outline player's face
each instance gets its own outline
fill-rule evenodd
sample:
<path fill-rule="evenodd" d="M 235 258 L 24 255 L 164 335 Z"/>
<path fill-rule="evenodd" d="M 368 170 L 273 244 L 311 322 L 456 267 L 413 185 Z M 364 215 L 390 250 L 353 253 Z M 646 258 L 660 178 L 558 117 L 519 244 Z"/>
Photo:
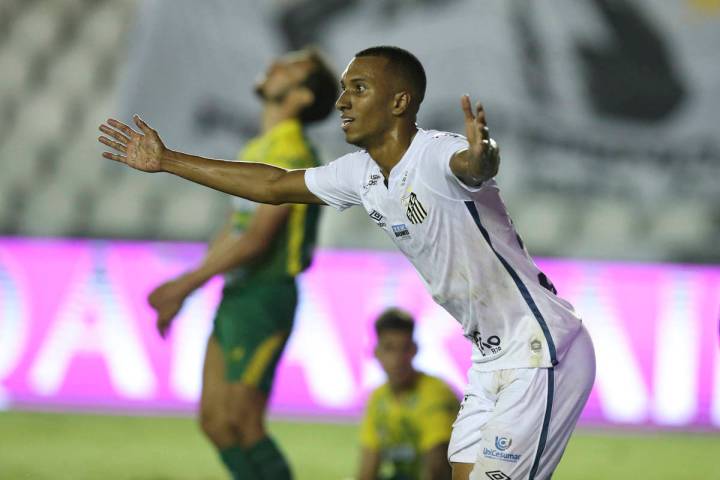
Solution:
<path fill-rule="evenodd" d="M 336 107 L 341 113 L 341 125 L 348 143 L 364 148 L 370 147 L 390 129 L 394 117 L 391 112 L 394 94 L 386 68 L 388 60 L 382 57 L 368 56 L 354 58 L 349 64 L 343 73 L 341 79 L 341 94 L 336 103 Z"/>
<path fill-rule="evenodd" d="M 264 101 L 274 103 L 282 103 L 291 91 L 302 84 L 314 67 L 313 62 L 308 53 L 300 51 L 291 53 L 278 58 L 272 62 L 264 74 L 259 77 L 255 85 L 255 91 Z"/>
<path fill-rule="evenodd" d="M 412 365 L 412 361 L 417 351 L 417 347 L 412 338 L 411 334 L 403 331 L 390 330 L 386 330 L 380 333 L 375 351 L 376 356 L 387 376 L 391 386 L 402 386 L 408 383 L 413 378 L 414 370 Z"/>

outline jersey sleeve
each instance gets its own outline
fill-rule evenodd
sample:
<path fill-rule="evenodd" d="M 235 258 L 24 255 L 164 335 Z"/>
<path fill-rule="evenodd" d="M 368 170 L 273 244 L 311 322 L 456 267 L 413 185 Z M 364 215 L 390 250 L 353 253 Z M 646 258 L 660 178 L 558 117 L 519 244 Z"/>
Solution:
<path fill-rule="evenodd" d="M 437 380 L 430 385 L 425 393 L 423 412 L 421 416 L 420 433 L 420 439 L 419 446 L 421 451 L 425 452 L 440 444 L 449 442 L 453 423 L 457 415 L 459 406 L 458 400 L 452 390 L 439 380 Z"/>
<path fill-rule="evenodd" d="M 360 189 L 363 177 L 364 161 L 355 154 L 350 154 L 339 158 L 327 165 L 308 169 L 305 172 L 305 180 L 307 188 L 316 196 L 329 205 L 341 211 L 361 203 Z"/>
<path fill-rule="evenodd" d="M 361 422 L 360 429 L 360 443 L 362 447 L 374 450 L 378 450 L 380 446 L 380 440 L 376 427 L 375 429 L 376 422 L 377 402 L 375 393 L 370 398 L 367 405 L 366 410 Z"/>
<path fill-rule="evenodd" d="M 463 136 L 458 134 L 446 132 L 431 132 L 431 137 L 427 143 L 424 160 L 422 180 L 428 187 L 444 196 L 454 199 L 468 199 L 468 194 L 479 191 L 483 186 L 474 187 L 466 185 L 453 173 L 450 167 L 450 160 L 454 154 L 468 148 L 468 140 Z"/>

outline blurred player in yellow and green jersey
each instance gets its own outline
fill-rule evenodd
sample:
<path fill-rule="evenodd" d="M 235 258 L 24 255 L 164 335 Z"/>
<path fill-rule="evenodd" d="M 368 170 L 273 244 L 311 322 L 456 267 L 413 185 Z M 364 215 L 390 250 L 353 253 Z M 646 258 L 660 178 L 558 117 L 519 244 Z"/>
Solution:
<path fill-rule="evenodd" d="M 298 294 L 294 277 L 310 265 L 315 240 L 319 213 L 317 205 L 261 205 L 241 199 L 233 199 L 234 210 L 225 228 L 211 244 L 206 256 L 198 267 L 159 286 L 149 296 L 150 303 L 157 312 L 157 326 L 163 337 L 187 296 L 215 275 L 225 274 L 225 285 L 205 355 L 200 412 L 200 423 L 204 433 L 219 451 L 222 460 L 235 479 L 272 480 L 288 480 L 292 477 L 288 463 L 264 427 L 266 409 L 277 365 L 292 328 Z M 249 142 L 239 155 L 239 161 L 265 163 L 288 169 L 304 169 L 319 166 L 318 158 L 304 134 L 304 125 L 326 118 L 333 108 L 338 92 L 336 76 L 315 50 L 303 50 L 277 58 L 257 83 L 256 91 L 263 104 L 261 123 L 262 134 Z"/>
<path fill-rule="evenodd" d="M 452 425 L 458 411 L 459 403 L 455 393 L 440 379 L 415 370 L 412 361 L 417 352 L 417 346 L 413 339 L 414 321 L 407 312 L 397 309 L 388 309 L 374 322 L 377 336 L 376 356 L 387 376 L 387 382 L 371 393 L 360 430 L 361 456 L 358 480 L 418 480 L 422 479 L 443 480 L 451 478 L 451 469 L 447 459 L 447 451 Z"/>

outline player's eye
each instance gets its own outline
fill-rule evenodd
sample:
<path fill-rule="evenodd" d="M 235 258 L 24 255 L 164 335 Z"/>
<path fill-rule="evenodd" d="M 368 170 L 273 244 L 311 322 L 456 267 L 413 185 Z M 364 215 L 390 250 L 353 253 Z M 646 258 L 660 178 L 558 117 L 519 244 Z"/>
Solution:
<path fill-rule="evenodd" d="M 357 93 L 362 93 L 366 91 L 366 87 L 364 85 L 360 84 L 356 86 L 355 89 Z"/>

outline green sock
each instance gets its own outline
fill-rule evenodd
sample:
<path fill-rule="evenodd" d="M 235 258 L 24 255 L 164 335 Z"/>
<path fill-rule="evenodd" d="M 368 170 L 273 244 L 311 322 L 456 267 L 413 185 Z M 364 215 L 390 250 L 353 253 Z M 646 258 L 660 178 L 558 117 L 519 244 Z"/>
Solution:
<path fill-rule="evenodd" d="M 220 455 L 223 462 L 232 475 L 233 480 L 257 480 L 260 478 L 256 472 L 243 449 L 239 446 L 234 446 L 219 451 Z"/>
<path fill-rule="evenodd" d="M 289 466 L 285 458 L 274 442 L 270 437 L 266 437 L 245 450 L 248 459 L 259 474 L 259 479 L 266 480 L 292 480 L 292 475 Z"/>

